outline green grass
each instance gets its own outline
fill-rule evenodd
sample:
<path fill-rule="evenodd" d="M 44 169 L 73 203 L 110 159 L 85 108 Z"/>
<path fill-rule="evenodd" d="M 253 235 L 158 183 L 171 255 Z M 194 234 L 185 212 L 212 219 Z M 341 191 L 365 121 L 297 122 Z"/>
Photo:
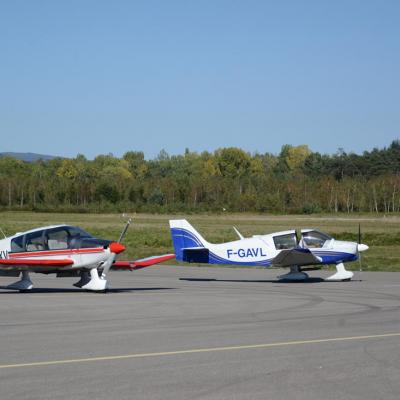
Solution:
<path fill-rule="evenodd" d="M 300 215 L 278 216 L 249 214 L 191 215 L 159 215 L 140 214 L 133 215 L 134 221 L 129 230 L 124 241 L 127 248 L 121 259 L 134 259 L 152 255 L 173 252 L 172 244 L 169 231 L 168 220 L 172 218 L 187 218 L 209 242 L 220 242 L 238 239 L 231 226 L 236 226 L 244 236 L 269 233 L 286 229 L 316 228 L 326 232 L 338 239 L 356 241 L 358 234 L 358 223 L 362 224 L 363 242 L 369 245 L 370 249 L 363 254 L 362 261 L 363 270 L 378 271 L 400 271 L 400 217 L 379 217 L 372 215 L 349 216 L 345 215 L 328 215 L 306 216 Z M 117 240 L 124 225 L 124 220 L 119 214 L 75 214 L 53 213 L 9 212 L 0 212 L 0 226 L 7 235 L 33 228 L 46 225 L 65 223 L 79 226 L 98 237 L 113 240 Z M 346 265 L 350 269 L 358 269 L 360 265 L 356 262 Z"/>

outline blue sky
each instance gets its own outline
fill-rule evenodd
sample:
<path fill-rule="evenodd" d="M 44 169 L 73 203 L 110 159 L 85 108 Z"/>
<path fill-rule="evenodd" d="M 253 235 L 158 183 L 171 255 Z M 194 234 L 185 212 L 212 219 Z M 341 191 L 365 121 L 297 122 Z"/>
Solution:
<path fill-rule="evenodd" d="M 237 146 L 249 151 L 278 153 L 283 144 L 306 144 L 315 151 L 334 153 L 340 148 L 356 152 L 389 145 L 391 141 L 400 137 L 400 2 L 387 0 L 283 1 L 188 0 L 184 1 L 84 1 L 22 1 L 0 2 L 0 151 L 27 151 L 68 156 L 81 153 L 91 158 L 98 154 L 111 152 L 120 157 L 126 150 L 143 150 L 147 158 L 155 157 L 162 148 L 173 155 L 183 153 L 186 147 L 193 151 L 214 150 L 220 147 Z"/>

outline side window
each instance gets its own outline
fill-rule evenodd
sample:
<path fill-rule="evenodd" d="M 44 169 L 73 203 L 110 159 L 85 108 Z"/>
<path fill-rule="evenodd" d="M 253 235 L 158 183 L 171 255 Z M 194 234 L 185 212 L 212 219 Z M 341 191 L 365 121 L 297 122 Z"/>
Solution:
<path fill-rule="evenodd" d="M 68 249 L 68 239 L 69 235 L 67 231 L 64 229 L 57 229 L 55 230 L 50 230 L 46 232 L 48 246 L 49 250 L 53 250 Z"/>
<path fill-rule="evenodd" d="M 12 238 L 11 245 L 11 252 L 21 252 L 25 251 L 25 248 L 23 246 L 23 242 L 24 236 L 20 236 L 13 239 Z"/>
<path fill-rule="evenodd" d="M 43 231 L 37 231 L 39 232 L 34 232 L 27 234 L 26 233 L 25 246 L 26 251 L 37 251 L 46 250 L 43 235 Z"/>
<path fill-rule="evenodd" d="M 291 234 L 276 236 L 273 238 L 276 250 L 287 249 L 291 249 L 296 247 L 297 245 L 297 241 L 295 233 L 291 233 Z"/>

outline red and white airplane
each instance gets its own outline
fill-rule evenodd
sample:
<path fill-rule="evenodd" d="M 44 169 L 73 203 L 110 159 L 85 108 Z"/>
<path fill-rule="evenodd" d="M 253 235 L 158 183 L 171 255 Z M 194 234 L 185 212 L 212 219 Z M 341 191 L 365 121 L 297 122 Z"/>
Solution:
<path fill-rule="evenodd" d="M 0 241 L 0 276 L 13 276 L 17 277 L 21 274 L 22 279 L 4 288 L 22 291 L 27 291 L 33 289 L 33 284 L 30 278 L 30 272 L 49 274 L 55 273 L 59 277 L 80 277 L 80 280 L 73 285 L 86 290 L 97 291 L 105 291 L 108 287 L 107 274 L 111 267 L 124 268 L 133 270 L 142 268 L 166 261 L 175 257 L 174 253 L 160 256 L 156 256 L 134 261 L 116 261 L 116 256 L 125 250 L 124 246 L 120 243 L 130 223 L 129 220 L 118 242 L 96 238 L 78 227 L 67 225 L 58 225 L 43 227 L 16 234 L 10 237 L 6 237 Z"/>

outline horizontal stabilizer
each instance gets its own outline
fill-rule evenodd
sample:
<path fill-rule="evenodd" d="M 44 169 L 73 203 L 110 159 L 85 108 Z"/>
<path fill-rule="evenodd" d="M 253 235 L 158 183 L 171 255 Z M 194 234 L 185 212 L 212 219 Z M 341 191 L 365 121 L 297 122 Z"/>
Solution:
<path fill-rule="evenodd" d="M 306 265 L 318 264 L 321 263 L 321 259 L 317 257 L 308 249 L 298 248 L 292 249 L 286 249 L 281 251 L 272 261 L 272 265 L 276 267 L 287 267 L 297 265 L 301 266 Z"/>
<path fill-rule="evenodd" d="M 132 270 L 144 268 L 150 266 L 170 260 L 175 258 L 175 254 L 167 254 L 165 255 L 153 256 L 138 260 L 132 261 L 117 261 L 113 263 L 112 267 L 121 268 L 127 268 Z"/>

